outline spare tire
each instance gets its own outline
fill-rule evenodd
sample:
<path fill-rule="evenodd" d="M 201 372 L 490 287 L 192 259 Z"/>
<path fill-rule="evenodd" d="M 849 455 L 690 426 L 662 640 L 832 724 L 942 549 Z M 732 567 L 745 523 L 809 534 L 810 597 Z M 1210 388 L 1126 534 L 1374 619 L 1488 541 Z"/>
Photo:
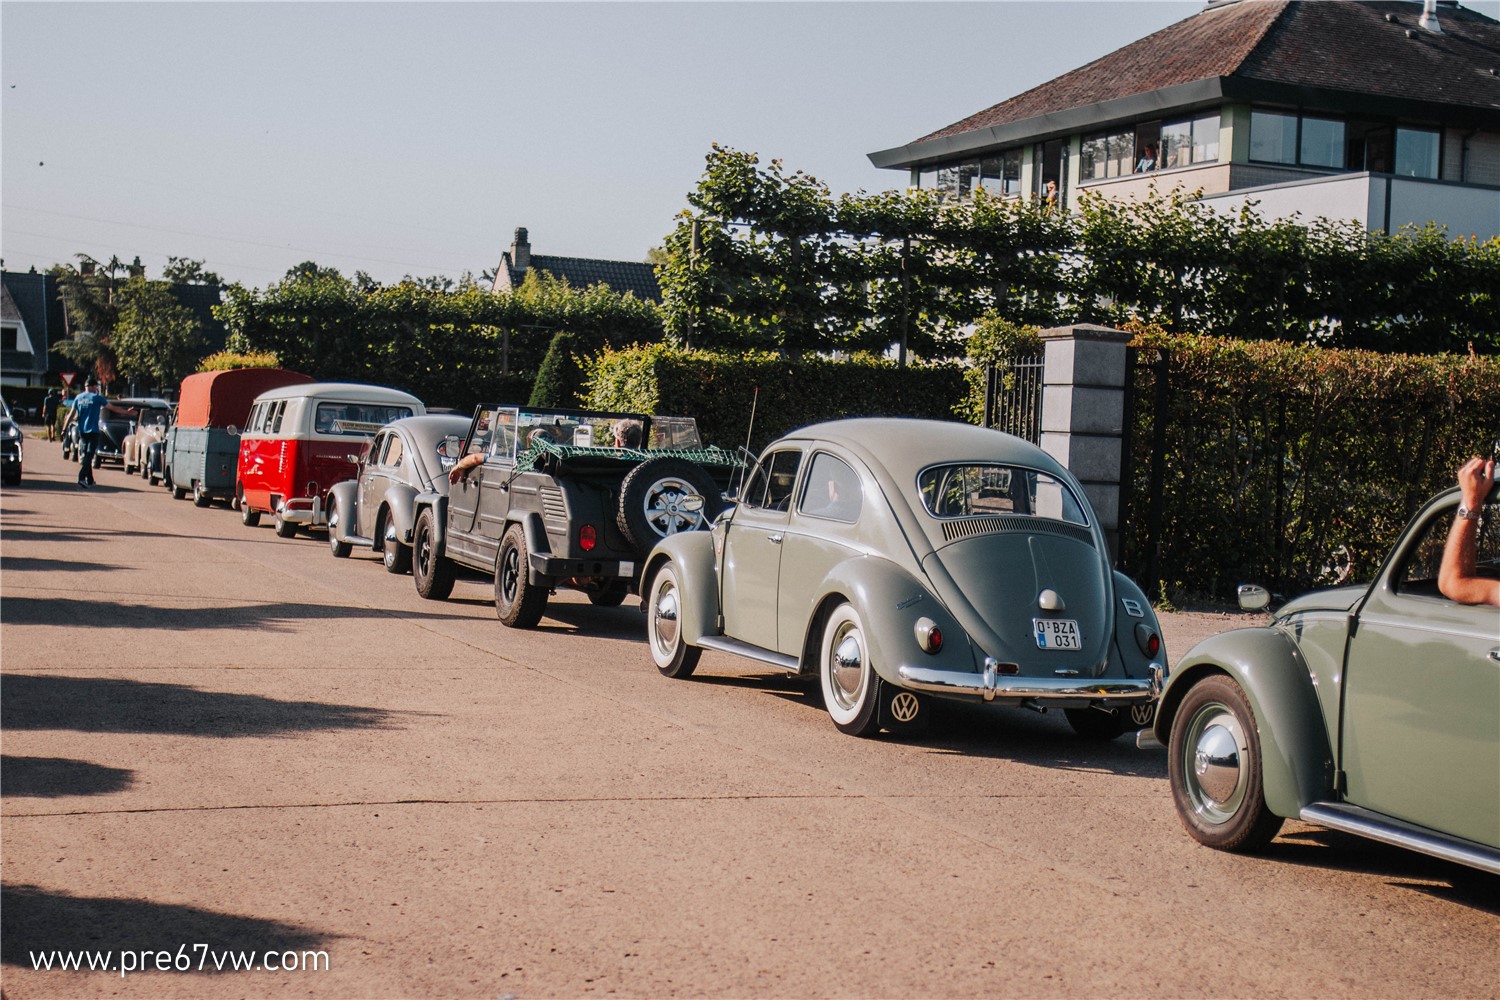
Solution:
<path fill-rule="evenodd" d="M 724 505 L 719 488 L 704 469 L 686 459 L 664 456 L 646 461 L 629 472 L 622 482 L 617 519 L 619 528 L 631 545 L 643 556 L 662 538 L 683 531 L 707 528 L 723 509 Z M 699 495 L 704 500 L 700 511 L 681 510 L 681 500 L 689 495 Z"/>

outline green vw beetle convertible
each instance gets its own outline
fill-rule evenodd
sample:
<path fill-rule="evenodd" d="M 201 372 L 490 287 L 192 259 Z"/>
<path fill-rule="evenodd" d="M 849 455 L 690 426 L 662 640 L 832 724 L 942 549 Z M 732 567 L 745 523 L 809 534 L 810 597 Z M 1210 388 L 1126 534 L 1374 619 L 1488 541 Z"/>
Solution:
<path fill-rule="evenodd" d="M 1169 780 L 1178 814 L 1189 833 L 1202 844 L 1226 850 L 1253 851 L 1269 843 L 1286 816 L 1500 873 L 1500 608 L 1454 604 L 1436 586 L 1443 547 L 1460 498 L 1456 488 L 1434 498 L 1412 520 L 1371 585 L 1336 588 L 1303 596 L 1279 609 L 1269 627 L 1229 631 L 1200 642 L 1176 666 L 1162 696 L 1154 728 L 1155 740 L 1167 744 Z M 1500 518 L 1490 515 L 1479 536 L 1477 571 L 1500 577 Z M 1252 611 L 1267 607 L 1269 596 L 1262 587 L 1241 587 L 1241 604 Z"/>
<path fill-rule="evenodd" d="M 1154 612 L 1136 584 L 1113 570 L 1106 539 L 1076 479 L 1038 447 L 997 431 L 957 423 L 901 419 L 852 419 L 812 425 L 771 443 L 711 531 L 674 534 L 655 545 L 642 572 L 649 647 L 658 669 L 670 678 L 691 675 L 704 648 L 734 653 L 792 672 L 817 676 L 828 713 L 839 730 L 856 736 L 919 727 L 931 696 L 1064 711 L 1074 730 L 1087 737 L 1109 739 L 1148 724 L 1167 662 Z"/>

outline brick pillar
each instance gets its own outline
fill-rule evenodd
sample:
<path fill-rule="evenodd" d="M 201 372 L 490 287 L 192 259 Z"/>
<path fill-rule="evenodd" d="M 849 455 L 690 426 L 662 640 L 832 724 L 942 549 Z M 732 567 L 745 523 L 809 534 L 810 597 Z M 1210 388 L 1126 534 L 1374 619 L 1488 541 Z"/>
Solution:
<path fill-rule="evenodd" d="M 1121 501 L 1121 476 L 1125 422 L 1128 333 L 1096 325 L 1074 325 L 1041 331 L 1045 354 L 1040 447 L 1066 467 L 1079 480 L 1107 538 L 1112 560 L 1118 560 Z"/>

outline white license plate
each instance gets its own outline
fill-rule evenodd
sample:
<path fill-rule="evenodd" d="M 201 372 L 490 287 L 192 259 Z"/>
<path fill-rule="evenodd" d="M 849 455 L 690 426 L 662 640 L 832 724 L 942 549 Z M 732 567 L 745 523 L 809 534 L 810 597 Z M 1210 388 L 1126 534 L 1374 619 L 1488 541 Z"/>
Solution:
<path fill-rule="evenodd" d="M 1033 619 L 1035 639 L 1039 648 L 1053 650 L 1081 650 L 1081 637 L 1076 620 L 1042 619 Z"/>

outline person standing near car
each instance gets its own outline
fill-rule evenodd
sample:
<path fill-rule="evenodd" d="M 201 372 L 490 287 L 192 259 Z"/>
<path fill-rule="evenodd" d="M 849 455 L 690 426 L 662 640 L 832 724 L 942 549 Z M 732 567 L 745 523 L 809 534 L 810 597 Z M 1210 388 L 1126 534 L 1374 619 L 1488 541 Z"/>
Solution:
<path fill-rule="evenodd" d="M 1440 592 L 1449 599 L 1462 604 L 1500 606 L 1500 580 L 1479 576 L 1476 571 L 1479 530 L 1485 502 L 1495 482 L 1495 460 L 1474 456 L 1459 469 L 1457 479 L 1462 497 L 1444 549 L 1438 580 Z"/>
<path fill-rule="evenodd" d="M 73 416 L 77 429 L 80 468 L 78 482 L 80 488 L 88 489 L 94 486 L 93 468 L 97 450 L 101 419 L 105 410 L 131 416 L 139 411 L 117 406 L 99 392 L 100 383 L 96 376 L 90 376 L 85 383 L 85 392 L 76 398 L 73 405 Z"/>

